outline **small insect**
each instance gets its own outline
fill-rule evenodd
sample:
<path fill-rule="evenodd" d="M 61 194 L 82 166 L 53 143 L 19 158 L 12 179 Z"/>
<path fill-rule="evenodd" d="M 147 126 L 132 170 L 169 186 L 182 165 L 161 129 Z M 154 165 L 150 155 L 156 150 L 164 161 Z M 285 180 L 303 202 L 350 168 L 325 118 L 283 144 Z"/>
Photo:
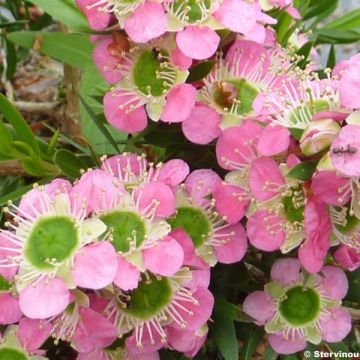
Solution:
<path fill-rule="evenodd" d="M 357 153 L 357 148 L 353 146 L 349 145 L 348 144 L 346 148 L 342 147 L 337 147 L 332 150 L 333 153 L 336 154 L 345 154 L 347 153 L 352 155 Z"/>

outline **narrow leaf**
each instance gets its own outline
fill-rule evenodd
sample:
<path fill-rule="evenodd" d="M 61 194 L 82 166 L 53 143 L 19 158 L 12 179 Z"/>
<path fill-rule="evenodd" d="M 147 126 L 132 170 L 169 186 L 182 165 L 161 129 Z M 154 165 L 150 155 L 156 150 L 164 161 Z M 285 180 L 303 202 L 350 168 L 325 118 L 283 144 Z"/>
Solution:
<path fill-rule="evenodd" d="M 78 178 L 81 174 L 80 170 L 84 170 L 88 167 L 83 161 L 76 156 L 71 151 L 64 149 L 60 149 L 55 153 L 54 157 L 54 161 L 57 166 L 61 169 L 63 173 L 69 177 L 69 178 L 74 179 Z"/>
<path fill-rule="evenodd" d="M 308 162 L 303 162 L 299 164 L 293 168 L 288 172 L 286 176 L 291 178 L 305 181 L 311 178 L 311 177 L 316 170 L 316 169 L 318 162 L 316 161 L 306 161 Z"/>

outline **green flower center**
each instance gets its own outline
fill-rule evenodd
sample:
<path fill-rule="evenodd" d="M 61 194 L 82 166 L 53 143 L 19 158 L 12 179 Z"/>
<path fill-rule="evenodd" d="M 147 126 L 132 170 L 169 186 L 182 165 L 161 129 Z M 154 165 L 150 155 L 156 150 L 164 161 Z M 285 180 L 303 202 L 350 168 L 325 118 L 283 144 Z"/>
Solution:
<path fill-rule="evenodd" d="M 184 230 L 189 235 L 193 242 L 195 247 L 200 247 L 209 237 L 212 231 L 212 227 L 205 213 L 199 209 L 191 207 L 180 207 L 177 211 L 175 216 L 167 221 L 171 224 L 172 229 L 180 228 Z"/>
<path fill-rule="evenodd" d="M 3 360 L 26 360 L 28 359 L 27 356 L 19 351 L 13 349 L 7 348 L 4 348 L 0 349 L 0 359 Z"/>
<path fill-rule="evenodd" d="M 116 251 L 125 253 L 129 251 L 132 244 L 134 248 L 135 247 L 139 247 L 143 242 L 145 238 L 146 232 L 146 227 L 144 221 L 136 213 L 128 211 L 117 211 L 105 215 L 100 218 L 107 226 L 110 230 L 112 234 L 112 243 L 116 250 Z"/>
<path fill-rule="evenodd" d="M 281 301 L 279 305 L 279 311 L 282 316 L 290 325 L 295 326 L 302 326 L 310 323 L 317 319 L 320 311 L 320 296 L 315 290 L 306 288 L 302 286 L 297 286 L 287 290 L 285 296 L 285 300 Z"/>
<path fill-rule="evenodd" d="M 172 5 L 172 13 L 177 14 L 177 18 L 186 23 L 191 24 L 198 22 L 202 22 L 206 20 L 210 13 L 209 11 L 211 7 L 211 0 L 176 0 Z"/>
<path fill-rule="evenodd" d="M 217 105 L 225 111 L 231 111 L 238 115 L 243 115 L 251 113 L 253 110 L 253 103 L 258 93 L 257 89 L 250 84 L 244 79 L 237 79 L 239 80 L 234 80 L 218 83 L 214 85 L 213 93 L 214 99 Z"/>
<path fill-rule="evenodd" d="M 342 224 L 335 224 L 336 229 L 341 233 L 345 235 L 356 229 L 356 228 L 360 223 L 359 219 L 354 215 L 351 215 L 350 212 L 350 206 L 349 209 L 347 211 L 346 216 Z"/>
<path fill-rule="evenodd" d="M 301 188 L 297 185 L 288 190 L 290 196 L 287 196 L 282 199 L 282 203 L 284 208 L 284 213 L 286 218 L 290 223 L 301 222 L 304 220 L 304 197 Z"/>
<path fill-rule="evenodd" d="M 78 245 L 79 241 L 78 231 L 72 219 L 64 216 L 50 216 L 39 220 L 34 227 L 26 243 L 24 252 L 27 259 L 33 266 L 41 270 L 49 270 L 54 268 L 53 263 L 61 263 L 69 259 Z"/>
<path fill-rule="evenodd" d="M 316 100 L 311 102 L 310 102 L 303 105 L 299 106 L 290 113 L 289 117 L 290 123 L 295 125 L 299 123 L 309 123 L 314 115 L 320 112 L 325 111 L 330 109 L 329 103 L 327 101 L 323 100 Z"/>
<path fill-rule="evenodd" d="M 150 319 L 158 314 L 171 302 L 172 296 L 172 290 L 168 279 L 164 278 L 156 278 L 155 275 L 150 274 L 150 279 L 143 278 L 139 284 L 138 288 L 133 291 L 129 295 L 130 299 L 125 310 L 124 311 L 130 315 L 141 320 L 145 321 Z"/>
<path fill-rule="evenodd" d="M 0 293 L 3 292 L 8 292 L 11 288 L 11 286 L 9 282 L 1 275 L 0 276 Z"/>
<path fill-rule="evenodd" d="M 170 88 L 174 84 L 176 77 L 176 72 L 173 67 L 168 61 L 168 57 L 164 50 L 155 49 L 152 51 L 145 51 L 140 54 L 133 69 L 133 81 L 140 92 L 146 95 L 149 94 L 156 97 L 163 96 Z"/>

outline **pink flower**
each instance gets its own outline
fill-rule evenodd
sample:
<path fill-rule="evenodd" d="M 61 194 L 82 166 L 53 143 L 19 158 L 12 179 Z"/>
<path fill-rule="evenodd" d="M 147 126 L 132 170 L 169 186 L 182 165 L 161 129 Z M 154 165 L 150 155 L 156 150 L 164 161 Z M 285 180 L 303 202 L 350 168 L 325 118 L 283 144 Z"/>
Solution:
<path fill-rule="evenodd" d="M 358 251 L 354 248 L 345 245 L 341 245 L 334 253 L 334 257 L 338 264 L 350 271 L 354 271 L 360 267 L 360 256 L 359 251 Z"/>
<path fill-rule="evenodd" d="M 264 291 L 257 291 L 248 295 L 243 304 L 243 310 L 254 319 L 256 324 L 265 326 L 265 330 L 269 335 L 270 346 L 279 354 L 291 354 L 305 349 L 308 342 L 317 345 L 323 340 L 329 342 L 339 342 L 347 336 L 351 329 L 351 318 L 349 313 L 341 307 L 341 300 L 347 293 L 347 279 L 343 271 L 335 267 L 329 266 L 324 267 L 319 274 L 309 275 L 301 269 L 298 259 L 283 258 L 276 261 L 271 269 L 271 277 L 273 281 L 265 285 Z"/>

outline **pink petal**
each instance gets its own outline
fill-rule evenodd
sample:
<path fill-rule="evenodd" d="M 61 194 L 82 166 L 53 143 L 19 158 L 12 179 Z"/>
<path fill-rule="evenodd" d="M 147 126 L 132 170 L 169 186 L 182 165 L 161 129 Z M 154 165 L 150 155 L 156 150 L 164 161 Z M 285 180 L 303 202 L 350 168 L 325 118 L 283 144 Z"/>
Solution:
<path fill-rule="evenodd" d="M 127 338 L 125 342 L 126 348 L 131 354 L 131 359 L 137 359 L 141 360 L 143 359 L 147 359 L 146 355 L 149 353 L 152 353 L 164 347 L 164 343 L 162 342 L 159 334 L 154 327 L 150 323 L 151 332 L 152 336 L 150 337 L 149 333 L 149 329 L 144 325 L 142 336 L 142 348 L 138 348 L 134 331 L 131 336 Z M 136 355 L 140 356 L 137 358 L 134 356 Z"/>
<path fill-rule="evenodd" d="M 221 116 L 213 109 L 209 107 L 202 105 L 196 105 L 187 119 L 183 120 L 182 127 L 183 132 L 187 139 L 194 143 L 203 145 L 209 143 L 215 139 L 220 135 L 221 131 L 219 126 L 221 122 Z"/>
<path fill-rule="evenodd" d="M 297 283 L 300 279 L 300 275 L 301 265 L 298 259 L 287 258 L 283 258 L 276 261 L 273 265 L 271 269 L 271 277 L 273 281 L 279 281 L 282 285 L 287 286 Z"/>
<path fill-rule="evenodd" d="M 307 342 L 302 339 L 297 338 L 295 339 L 286 339 L 280 334 L 271 334 L 269 337 L 269 341 L 271 346 L 277 353 L 285 355 L 291 354 L 304 350 L 307 346 Z"/>
<path fill-rule="evenodd" d="M 106 241 L 102 241 L 97 243 L 83 247 L 75 257 L 72 275 L 73 279 L 77 286 L 90 289 L 100 289 L 105 287 L 113 281 L 116 275 L 118 267 L 118 262 L 117 255 L 113 246 Z"/>
<path fill-rule="evenodd" d="M 350 62 L 343 72 L 340 82 L 340 99 L 343 106 L 347 108 L 356 109 L 360 108 L 360 95 L 358 90 L 360 87 L 360 61 L 350 61 Z"/>
<path fill-rule="evenodd" d="M 350 333 L 352 326 L 350 313 L 343 309 L 339 308 L 337 309 L 333 309 L 330 314 L 320 320 L 320 326 L 322 330 L 322 337 L 324 341 L 332 343 L 333 342 L 340 342 Z"/>
<path fill-rule="evenodd" d="M 184 257 L 184 253 L 182 248 L 175 239 L 169 236 L 167 236 L 155 244 L 156 245 L 152 247 L 144 250 L 144 263 L 148 270 L 156 274 L 164 276 L 172 276 L 180 269 L 183 264 Z"/>
<path fill-rule="evenodd" d="M 124 26 L 127 33 L 132 40 L 137 43 L 145 43 L 164 34 L 167 30 L 167 17 L 162 6 L 159 4 L 151 2 L 147 2 L 139 6 L 138 6 L 133 15 L 126 20 Z"/>
<path fill-rule="evenodd" d="M 257 149 L 261 155 L 266 156 L 271 156 L 279 154 L 287 150 L 290 144 L 290 139 L 291 135 L 289 131 L 285 128 L 279 125 L 274 126 L 269 126 L 265 127 L 258 140 Z"/>
<path fill-rule="evenodd" d="M 36 285 L 30 285 L 23 289 L 19 294 L 19 300 L 20 308 L 25 315 L 26 316 L 32 319 L 45 319 L 60 314 L 68 306 L 70 298 L 70 293 L 65 283 L 60 278 L 54 278 L 50 280 L 42 280 L 36 283 Z"/>
<path fill-rule="evenodd" d="M 350 271 L 353 271 L 360 267 L 360 255 L 356 250 L 356 249 L 343 245 L 342 245 L 335 251 L 334 256 L 334 258 L 338 264 L 339 264 L 346 269 Z"/>
<path fill-rule="evenodd" d="M 2 276 L 5 280 L 10 281 L 18 271 L 18 266 L 2 267 L 0 265 L 0 276 Z M 9 233 L 5 230 L 2 234 L 0 231 L 0 247 L 12 249 L 20 248 L 16 245 L 13 242 L 8 239 L 8 235 L 10 237 Z M 0 260 L 4 260 L 8 258 L 8 256 L 14 256 L 15 252 L 7 250 L 2 250 L 1 248 L 0 253 Z M 4 264 L 11 265 L 12 265 L 12 262 L 7 262 Z"/>
<path fill-rule="evenodd" d="M 101 5 L 95 6 L 91 6 L 99 1 L 97 0 L 75 0 L 77 5 L 85 14 L 92 29 L 97 30 L 103 30 L 107 28 L 110 22 L 111 16 L 108 12 L 100 11 Z"/>
<path fill-rule="evenodd" d="M 162 183 L 151 182 L 146 184 L 142 187 L 140 189 L 136 190 L 135 197 L 139 203 L 139 207 L 144 216 L 146 214 L 151 214 L 153 211 L 157 217 L 165 218 L 171 216 L 175 211 L 175 199 L 174 194 L 170 187 Z"/>
<path fill-rule="evenodd" d="M 256 22 L 256 12 L 250 4 L 245 1 L 233 0 L 224 0 L 218 10 L 214 13 L 214 17 L 226 28 L 230 29 L 231 31 L 243 33 L 247 33 L 255 26 Z"/>
<path fill-rule="evenodd" d="M 177 46 L 176 48 L 171 54 L 171 60 L 180 70 L 185 71 L 189 69 L 192 64 L 192 59 L 189 57 L 183 54 L 179 48 Z"/>
<path fill-rule="evenodd" d="M 157 180 L 169 186 L 173 187 L 183 182 L 190 172 L 189 167 L 185 161 L 177 159 L 174 159 L 167 162 L 160 168 L 159 173 L 157 177 Z"/>
<path fill-rule="evenodd" d="M 51 323 L 46 322 L 27 318 L 22 318 L 19 323 L 18 330 L 17 334 L 22 347 L 29 351 L 31 353 L 35 353 L 43 344 L 47 340 L 50 335 L 52 328 Z"/>
<path fill-rule="evenodd" d="M 260 24 L 256 23 L 252 29 L 248 32 L 244 33 L 246 39 L 249 40 L 262 44 L 265 42 L 266 38 L 266 30 L 264 26 Z"/>
<path fill-rule="evenodd" d="M 231 224 L 236 223 L 242 219 L 248 207 L 250 200 L 248 193 L 244 189 L 240 187 L 224 183 L 222 183 L 217 187 L 213 193 L 216 209 L 221 216 L 225 216 L 227 222 Z"/>
<path fill-rule="evenodd" d="M 322 281 L 328 295 L 333 299 L 337 299 L 341 300 L 345 297 L 348 291 L 348 282 L 347 277 L 343 270 L 334 266 L 326 266 L 322 268 L 321 272 L 325 277 Z"/>
<path fill-rule="evenodd" d="M 247 238 L 245 230 L 241 224 L 233 224 L 215 232 L 214 236 L 222 235 L 227 234 L 227 236 L 221 236 L 222 241 L 223 240 L 227 242 L 220 246 L 214 246 L 214 250 L 218 261 L 225 264 L 229 264 L 237 262 L 241 260 L 244 256 L 246 252 L 247 248 Z"/>
<path fill-rule="evenodd" d="M 125 291 L 132 290 L 138 287 L 138 283 L 140 279 L 140 271 L 134 266 L 128 262 L 120 256 L 118 256 L 118 268 L 116 276 L 114 282 L 119 288 Z"/>
<path fill-rule="evenodd" d="M 252 193 L 254 197 L 258 200 L 265 201 L 279 195 L 279 191 L 281 187 L 285 184 L 285 180 L 281 172 L 277 163 L 273 159 L 265 157 L 261 157 L 253 161 L 250 168 L 249 179 L 249 185 Z"/>
<path fill-rule="evenodd" d="M 276 310 L 276 306 L 272 301 L 271 297 L 263 291 L 256 291 L 249 294 L 245 299 L 242 306 L 243 311 L 250 316 L 256 320 L 256 325 L 264 325 L 267 321 L 271 319 L 274 314 Z"/>
<path fill-rule="evenodd" d="M 247 228 L 247 232 L 249 241 L 252 245 L 258 249 L 265 251 L 274 251 L 279 249 L 284 242 L 286 238 L 286 234 L 281 227 L 284 222 L 284 220 L 281 216 L 272 214 L 266 210 L 260 210 L 255 213 L 248 219 Z"/>
<path fill-rule="evenodd" d="M 12 296 L 11 294 L 7 293 L 0 293 L 0 324 L 2 325 L 6 325 L 13 324 L 18 322 L 22 316 L 22 312 L 20 309 L 19 304 L 19 300 Z"/>
<path fill-rule="evenodd" d="M 212 56 L 216 51 L 220 42 L 220 38 L 218 34 L 213 30 L 207 27 L 189 26 L 184 30 L 177 33 L 176 37 L 176 41 L 178 46 L 182 53 L 189 57 L 193 59 L 200 60 L 206 59 Z"/>
<path fill-rule="evenodd" d="M 203 345 L 206 339 L 207 334 L 202 336 L 198 336 L 193 332 L 175 329 L 176 328 L 169 327 L 167 330 L 168 340 L 170 347 L 179 352 L 183 353 L 188 357 L 193 358 L 198 352 Z"/>
<path fill-rule="evenodd" d="M 129 107 L 131 105 L 135 106 L 137 102 L 135 97 L 132 102 L 130 102 L 126 108 L 120 108 L 122 104 L 124 104 L 130 100 L 131 100 L 131 97 L 123 94 L 120 90 L 114 90 L 114 91 L 107 93 L 104 98 L 104 111 L 106 118 L 110 124 L 121 131 L 128 133 L 133 133 L 141 131 L 145 129 L 147 125 L 147 115 L 144 107 L 142 106 L 138 107 L 130 112 Z"/>
<path fill-rule="evenodd" d="M 189 84 L 179 84 L 170 90 L 170 92 L 168 93 L 165 106 L 161 116 L 161 119 L 163 122 L 172 123 L 182 122 L 189 117 L 195 105 L 196 91 L 195 87 Z"/>
<path fill-rule="evenodd" d="M 297 20 L 301 19 L 301 15 L 297 9 L 291 6 L 290 6 L 286 8 L 286 12 L 295 19 Z"/>
<path fill-rule="evenodd" d="M 311 188 L 315 196 L 326 203 L 330 205 L 341 206 L 345 205 L 350 199 L 351 195 L 349 179 L 338 176 L 334 171 L 322 171 L 313 176 L 312 181 Z"/>

